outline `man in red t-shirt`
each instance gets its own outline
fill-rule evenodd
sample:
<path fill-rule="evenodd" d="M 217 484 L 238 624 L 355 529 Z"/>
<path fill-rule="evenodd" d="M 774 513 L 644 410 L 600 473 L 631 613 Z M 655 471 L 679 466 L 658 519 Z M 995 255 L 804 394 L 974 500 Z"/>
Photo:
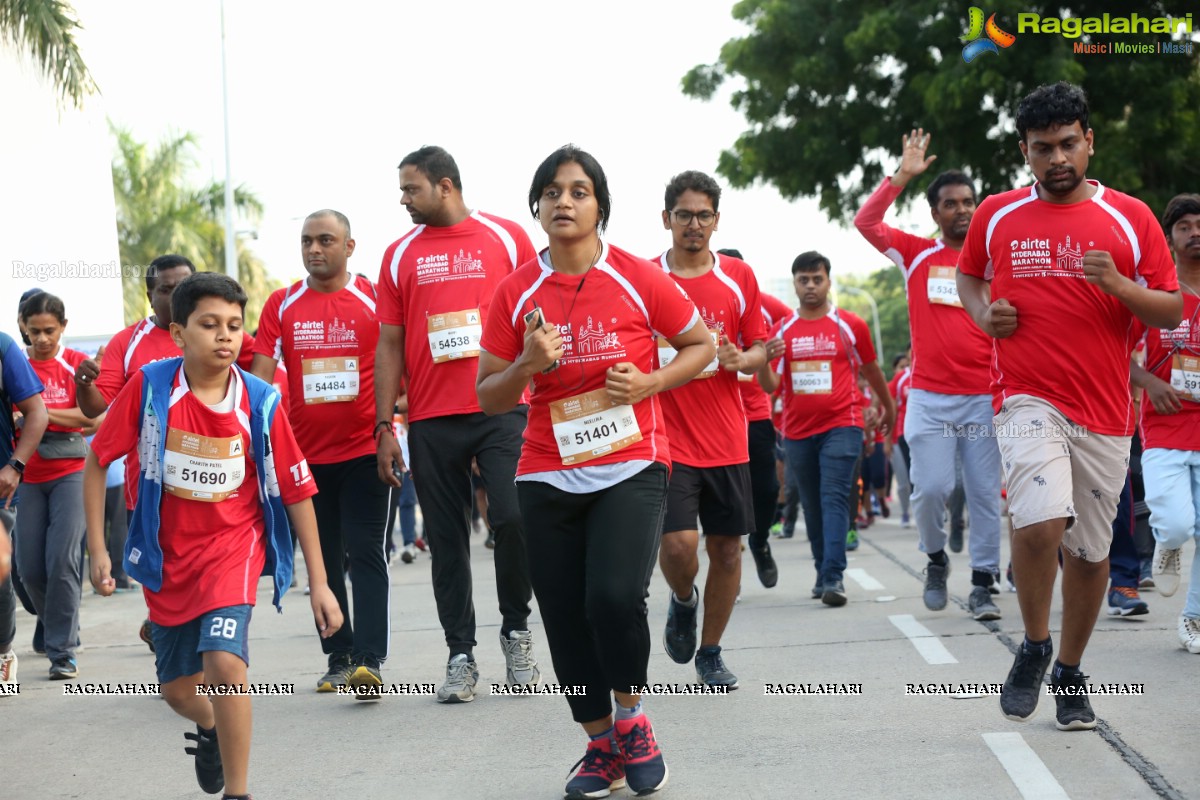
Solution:
<path fill-rule="evenodd" d="M 846 547 L 852 512 L 849 503 L 854 474 L 863 450 L 864 427 L 863 396 L 857 383 L 861 372 L 884 409 L 881 424 L 885 434 L 895 422 L 895 406 L 878 363 L 869 330 L 863 320 L 850 312 L 835 308 L 829 300 L 831 265 L 826 257 L 811 250 L 797 256 L 792 265 L 793 280 L 800 305 L 795 313 L 772 328 L 766 349 L 770 362 L 757 371 L 759 382 L 769 395 L 782 385 L 783 413 L 783 449 L 799 492 L 817 576 L 811 595 L 829 606 L 844 606 L 847 600 L 843 577 L 846 566 Z"/>
<path fill-rule="evenodd" d="M 270 383 L 281 360 L 285 364 L 289 391 L 288 415 L 319 492 L 313 500 L 326 576 L 346 622 L 334 636 L 320 640 L 328 662 L 328 672 L 316 683 L 318 692 L 336 692 L 340 687 L 350 685 L 359 699 L 380 698 L 371 688 L 381 686 L 380 666 L 389 653 L 389 580 L 384 544 L 391 490 L 377 476 L 371 431 L 374 412 L 374 361 L 379 332 L 375 288 L 367 278 L 349 273 L 346 262 L 355 250 L 349 221 L 342 213 L 325 208 L 306 217 L 301 232 L 301 253 L 308 278 L 271 294 L 260 316 L 252 373 Z M 353 579 L 353 623 L 345 582 L 347 560 Z"/>
<path fill-rule="evenodd" d="M 991 598 L 991 587 L 998 582 L 1000 563 L 1000 458 L 991 430 L 990 371 L 991 343 L 964 310 L 955 285 L 955 266 L 977 204 L 973 182 L 960 171 L 944 171 L 931 182 L 926 193 L 932 219 L 941 231 L 936 240 L 908 233 L 886 224 L 883 216 L 905 187 L 928 169 L 937 156 L 925 156 L 931 137 L 919 128 L 903 138 L 903 155 L 897 172 L 880 184 L 855 217 L 855 225 L 867 240 L 899 267 L 905 279 L 913 355 L 911 387 L 905 420 L 906 457 L 910 457 L 911 500 L 922 552 L 928 555 L 923 603 L 933 611 L 947 606 L 950 564 L 946 551 L 946 506 L 956 488 L 956 462 L 961 461 L 963 484 L 971 511 L 970 559 L 971 571 L 970 611 L 976 620 L 999 620 L 1001 612 Z M 951 541 L 951 550 L 961 551 L 961 529 Z"/>
<path fill-rule="evenodd" d="M 975 214 L 958 263 L 957 288 L 966 310 L 993 342 L 995 432 L 1003 461 L 1013 527 L 1012 562 L 1026 634 L 1000 696 L 1004 716 L 1022 722 L 1034 715 L 1053 651 L 1049 628 L 1050 607 L 1061 554 L 1063 577 L 1062 641 L 1052 674 L 1059 730 L 1092 729 L 1096 723 L 1079 666 L 1107 588 L 1109 548 L 1119 495 L 1125 483 L 1133 421 L 1129 373 L 1135 318 L 1150 327 L 1173 328 L 1180 324 L 1182 305 L 1174 270 L 1161 230 L 1145 203 L 1084 178 L 1093 146 L 1086 98 L 1081 88 L 1062 82 L 1037 88 L 1022 100 L 1015 117 L 1020 147 L 1037 180 L 1036 185 L 987 197 Z"/>
<path fill-rule="evenodd" d="M 672 461 L 659 562 L 671 590 L 664 640 L 665 651 L 677 663 L 689 663 L 694 655 L 697 678 L 703 685 L 738 688 L 737 678 L 724 664 L 719 645 L 741 585 L 741 537 L 754 527 L 746 419 L 737 373 L 754 374 L 765 362 L 766 327 L 763 322 L 757 281 L 750 267 L 739 259 L 712 254 L 708 243 L 719 222 L 720 187 L 709 175 L 689 170 L 674 176 L 666 187 L 663 226 L 672 233 L 673 246 L 656 261 L 692 299 L 717 348 L 715 359 L 694 379 L 660 395 L 671 447 Z M 704 530 L 709 565 L 704 590 L 704 621 L 697 649 L 696 629 L 699 594 L 694 582 L 700 568 L 696 550 L 699 542 L 697 519 Z M 660 366 L 669 363 L 677 352 L 664 338 L 657 341 Z"/>
<path fill-rule="evenodd" d="M 501 615 L 500 639 L 507 666 L 507 682 L 513 685 L 536 685 L 540 680 L 528 624 L 532 591 L 514 480 L 529 408 L 526 404 L 491 418 L 480 410 L 475 389 L 481 338 L 495 286 L 518 266 L 537 257 L 527 235 L 517 223 L 466 208 L 458 166 L 444 148 L 428 146 L 408 154 L 399 165 L 401 201 L 417 226 L 386 249 L 378 283 L 381 330 L 375 364 L 375 429 L 379 477 L 399 489 L 393 470 L 406 468 L 392 429 L 393 410 L 403 377 L 408 386 L 411 468 L 432 556 L 434 594 L 450 653 L 446 681 L 437 693 L 439 702 L 467 702 L 473 699 L 478 672 L 473 652 L 476 628 L 470 561 L 470 533 L 467 513 L 472 501 L 471 462 L 475 458 L 488 494 L 488 524 L 495 535 L 494 562 Z"/>
<path fill-rule="evenodd" d="M 1178 280 L 1183 293 L 1184 309 L 1182 323 L 1171 330 L 1147 330 L 1145 369 L 1131 362 L 1132 383 L 1147 390 L 1141 406 L 1142 469 L 1151 528 L 1156 540 L 1153 572 L 1157 592 L 1169 598 L 1179 589 L 1182 548 L 1190 540 L 1200 540 L 1200 442 L 1200 268 L 1200 194 L 1182 194 L 1170 200 L 1161 220 L 1175 256 Z M 1194 558 L 1186 601 L 1177 625 L 1178 642 L 1187 652 L 1200 655 L 1200 558 Z"/>

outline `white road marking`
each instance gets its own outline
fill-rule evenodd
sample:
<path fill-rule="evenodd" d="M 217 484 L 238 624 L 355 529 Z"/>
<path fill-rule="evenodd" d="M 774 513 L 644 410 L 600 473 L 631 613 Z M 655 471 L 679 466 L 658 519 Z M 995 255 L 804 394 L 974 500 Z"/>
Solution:
<path fill-rule="evenodd" d="M 850 568 L 845 571 L 844 575 L 857 583 L 864 591 L 877 591 L 885 589 L 885 586 L 867 573 L 865 569 L 859 568 Z"/>
<path fill-rule="evenodd" d="M 997 758 L 1021 795 L 1026 800 L 1069 800 L 1069 796 L 1037 755 L 1024 740 L 1020 733 L 1012 732 L 982 733 L 982 738 Z"/>
<path fill-rule="evenodd" d="M 891 615 L 888 620 L 908 638 L 921 656 L 930 664 L 949 664 L 958 663 L 936 636 L 932 632 L 916 621 L 912 615 Z"/>

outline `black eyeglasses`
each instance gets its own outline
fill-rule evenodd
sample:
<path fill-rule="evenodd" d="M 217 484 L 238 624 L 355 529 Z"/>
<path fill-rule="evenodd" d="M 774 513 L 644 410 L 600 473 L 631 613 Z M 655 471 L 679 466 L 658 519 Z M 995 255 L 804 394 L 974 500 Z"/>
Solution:
<path fill-rule="evenodd" d="M 688 227 L 694 219 L 701 228 L 707 228 L 713 224 L 717 215 L 711 211 L 704 211 L 697 213 L 685 210 L 677 210 L 670 213 L 675 222 L 682 227 Z"/>

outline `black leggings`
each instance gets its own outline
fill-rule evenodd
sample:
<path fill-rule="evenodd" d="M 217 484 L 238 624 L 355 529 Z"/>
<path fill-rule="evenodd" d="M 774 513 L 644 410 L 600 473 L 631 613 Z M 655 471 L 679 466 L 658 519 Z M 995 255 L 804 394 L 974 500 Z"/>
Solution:
<path fill-rule="evenodd" d="M 658 463 L 607 489 L 585 494 L 568 493 L 540 481 L 517 482 L 518 497 L 525 528 L 532 584 L 540 608 L 557 680 L 564 686 L 587 686 L 587 694 L 567 696 L 574 720 L 583 723 L 599 720 L 612 713 L 611 691 L 629 692 L 632 687 L 646 685 L 650 642 L 646 599 L 659 545 L 666 501 L 667 469 Z"/>
<path fill-rule="evenodd" d="M 767 542 L 769 531 L 776 513 L 779 488 L 775 460 L 776 432 L 770 419 L 748 422 L 749 461 L 755 528 L 749 538 L 752 546 L 760 548 Z"/>

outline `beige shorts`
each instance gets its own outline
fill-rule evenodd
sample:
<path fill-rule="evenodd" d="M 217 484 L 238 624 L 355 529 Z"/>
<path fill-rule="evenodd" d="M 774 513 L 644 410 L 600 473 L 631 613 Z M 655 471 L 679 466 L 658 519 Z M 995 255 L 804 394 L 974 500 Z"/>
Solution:
<path fill-rule="evenodd" d="M 1067 528 L 1062 542 L 1064 550 L 1084 560 L 1098 562 L 1107 558 L 1112 537 L 1112 526 L 1129 465 L 1130 437 L 1110 436 L 1093 433 L 1071 422 L 1048 401 L 1029 395 L 1016 395 L 1006 399 L 994 421 L 1006 482 L 1012 525 L 1015 530 L 1052 519 L 1067 518 Z"/>

